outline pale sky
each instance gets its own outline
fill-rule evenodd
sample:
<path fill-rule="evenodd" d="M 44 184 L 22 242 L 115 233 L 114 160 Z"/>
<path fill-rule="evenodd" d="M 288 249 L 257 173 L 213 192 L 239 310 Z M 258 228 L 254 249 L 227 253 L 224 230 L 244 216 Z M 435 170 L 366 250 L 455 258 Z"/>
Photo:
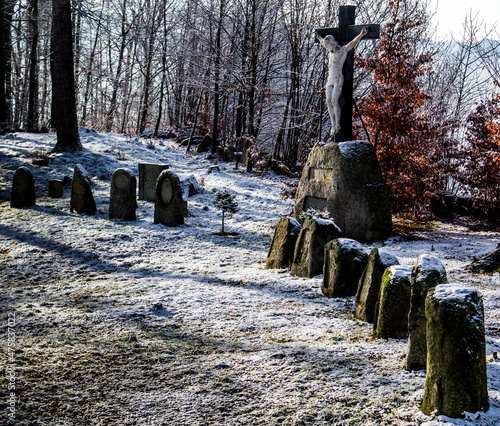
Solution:
<path fill-rule="evenodd" d="M 434 18 L 434 23 L 436 27 L 438 39 L 451 39 L 450 34 L 453 33 L 455 39 L 460 40 L 463 33 L 463 27 L 466 17 L 469 16 L 471 11 L 473 18 L 477 13 L 477 22 L 483 21 L 487 28 L 491 29 L 496 22 L 497 38 L 500 33 L 500 0 L 430 0 L 430 12 L 437 12 Z"/>

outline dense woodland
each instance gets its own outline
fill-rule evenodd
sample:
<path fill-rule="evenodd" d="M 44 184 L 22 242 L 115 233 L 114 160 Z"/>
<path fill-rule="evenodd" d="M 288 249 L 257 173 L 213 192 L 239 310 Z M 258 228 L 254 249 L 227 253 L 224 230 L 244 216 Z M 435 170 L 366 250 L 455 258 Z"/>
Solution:
<path fill-rule="evenodd" d="M 0 0 L 0 122 L 4 131 L 58 129 L 57 150 L 81 150 L 77 126 L 90 127 L 103 132 L 117 132 L 132 135 L 169 130 L 180 133 L 210 134 L 215 144 L 250 147 L 257 166 L 297 174 L 314 142 L 324 140 L 330 129 L 323 103 L 326 68 L 326 53 L 313 41 L 315 28 L 336 26 L 339 0 L 79 0 Z M 498 217 L 500 202 L 500 52 L 498 31 L 483 27 L 476 16 L 463 17 L 461 38 L 450 42 L 436 40 L 431 23 L 432 12 L 426 0 L 356 0 L 348 3 L 357 6 L 357 23 L 381 23 L 381 39 L 361 43 L 356 51 L 354 117 L 357 137 L 370 140 L 375 146 L 387 181 L 394 212 L 407 212 L 419 218 L 445 217 L 458 210 L 482 219 Z"/>

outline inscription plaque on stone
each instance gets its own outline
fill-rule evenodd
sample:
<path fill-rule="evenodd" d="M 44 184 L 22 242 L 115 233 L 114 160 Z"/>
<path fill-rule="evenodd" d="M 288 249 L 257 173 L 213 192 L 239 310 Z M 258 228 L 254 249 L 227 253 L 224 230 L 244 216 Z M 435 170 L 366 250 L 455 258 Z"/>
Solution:
<path fill-rule="evenodd" d="M 139 163 L 138 167 L 139 171 L 139 199 L 154 202 L 156 199 L 156 186 L 157 180 L 161 172 L 169 168 L 169 165 L 163 164 Z"/>
<path fill-rule="evenodd" d="M 326 198 L 319 198 L 307 196 L 305 197 L 304 206 L 304 211 L 306 211 L 309 209 L 313 209 L 319 211 L 324 211 L 326 207 L 327 202 Z"/>
<path fill-rule="evenodd" d="M 332 180 L 332 176 L 333 170 L 330 168 L 320 168 L 310 167 L 309 170 L 309 178 L 310 180 L 314 179 L 319 180 L 326 180 L 330 181 Z"/>
<path fill-rule="evenodd" d="M 12 187 L 11 198 L 11 207 L 21 208 L 30 206 L 35 205 L 36 201 L 35 191 L 34 184 L 34 179 L 32 173 L 25 167 L 19 167 L 16 171 L 14 175 Z"/>
<path fill-rule="evenodd" d="M 166 178 L 162 183 L 161 188 L 161 196 L 162 200 L 166 205 L 170 204 L 171 201 L 173 196 L 173 187 L 172 182 L 170 179 Z"/>

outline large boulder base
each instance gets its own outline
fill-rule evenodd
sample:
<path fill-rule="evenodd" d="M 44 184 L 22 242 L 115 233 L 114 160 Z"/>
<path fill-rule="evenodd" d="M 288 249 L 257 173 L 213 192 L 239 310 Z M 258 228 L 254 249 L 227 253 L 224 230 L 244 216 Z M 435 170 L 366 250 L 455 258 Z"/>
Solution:
<path fill-rule="evenodd" d="M 355 299 L 355 314 L 356 318 L 369 323 L 374 323 L 375 315 L 375 310 L 379 297 L 380 288 L 382 281 L 382 276 L 388 267 L 399 264 L 398 258 L 388 253 L 381 252 L 375 247 L 370 253 L 367 266 L 364 271 L 359 282 L 358 288 Z"/>
<path fill-rule="evenodd" d="M 477 290 L 453 285 L 438 285 L 426 298 L 425 311 L 427 319 L 427 345 L 428 349 L 427 368 L 424 396 L 421 409 L 427 415 L 434 413 L 454 418 L 463 417 L 464 412 L 488 411 L 489 405 L 487 382 L 486 349 L 485 341 L 484 312 L 482 300 Z"/>
<path fill-rule="evenodd" d="M 276 227 L 272 242 L 268 254 L 266 264 L 266 269 L 280 269 L 290 267 L 293 260 L 295 245 L 299 234 L 302 227 L 296 219 L 288 217 L 282 217 L 279 221 Z"/>
<path fill-rule="evenodd" d="M 353 239 L 360 242 L 368 242 L 387 239 L 391 234 L 392 228 L 391 208 L 386 193 L 384 180 L 374 148 L 371 143 L 364 141 L 350 141 L 341 143 L 317 144 L 312 149 L 302 173 L 296 196 L 295 217 L 299 218 L 301 213 L 311 208 L 321 211 L 326 210 L 341 229 L 343 237 Z"/>
<path fill-rule="evenodd" d="M 75 211 L 82 214 L 92 215 L 96 214 L 97 210 L 91 188 L 90 178 L 84 168 L 79 164 L 75 165 L 73 177 L 71 185 L 71 191 L 70 208 L 71 212 Z"/>
<path fill-rule="evenodd" d="M 351 239 L 340 238 L 330 242 L 325 246 L 324 275 L 322 289 L 323 293 L 329 298 L 336 297 L 348 297 L 356 294 L 359 281 L 367 265 L 368 259 L 368 255 L 360 243 Z"/>
<path fill-rule="evenodd" d="M 424 254 L 419 257 L 412 271 L 411 280 L 411 290 L 410 309 L 408 321 L 408 329 L 409 333 L 407 357 L 406 356 L 405 369 L 410 371 L 415 370 L 422 370 L 426 368 L 427 350 L 426 332 L 425 301 L 429 290 L 432 289 L 438 285 L 447 283 L 447 275 L 444 267 L 439 259 L 428 254 Z"/>
<path fill-rule="evenodd" d="M 399 266 L 391 266 L 385 270 L 382 280 L 374 327 L 374 337 L 383 338 L 405 339 L 408 335 L 408 315 L 410 307 L 410 302 L 411 288 L 410 279 L 412 270 L 411 267 Z"/>
<path fill-rule="evenodd" d="M 295 246 L 293 262 L 291 268 L 291 275 L 310 278 L 323 273 L 324 255 L 325 245 L 332 240 L 339 237 L 341 231 L 333 221 L 322 219 L 306 219 L 303 224 L 303 228 L 300 232 Z"/>

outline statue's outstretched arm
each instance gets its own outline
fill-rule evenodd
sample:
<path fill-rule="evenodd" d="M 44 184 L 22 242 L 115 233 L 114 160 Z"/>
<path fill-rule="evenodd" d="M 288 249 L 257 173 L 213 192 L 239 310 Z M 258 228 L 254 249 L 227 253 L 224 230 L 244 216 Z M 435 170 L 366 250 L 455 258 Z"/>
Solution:
<path fill-rule="evenodd" d="M 370 32 L 370 28 L 368 26 L 364 27 L 363 27 L 359 34 L 350 42 L 346 45 L 343 48 L 347 51 L 354 49 L 364 36 Z"/>

